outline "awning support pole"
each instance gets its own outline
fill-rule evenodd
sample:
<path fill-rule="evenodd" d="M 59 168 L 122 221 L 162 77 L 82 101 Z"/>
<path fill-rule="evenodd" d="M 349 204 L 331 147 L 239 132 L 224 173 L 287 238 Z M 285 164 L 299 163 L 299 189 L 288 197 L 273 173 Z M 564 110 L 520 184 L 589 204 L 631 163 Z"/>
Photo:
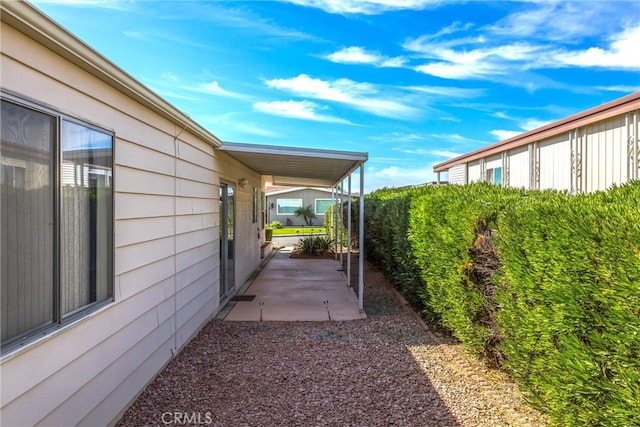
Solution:
<path fill-rule="evenodd" d="M 344 222 L 344 214 L 343 210 L 344 206 L 344 178 L 341 182 L 340 195 L 340 211 L 339 220 L 340 218 L 339 228 L 340 234 L 339 232 L 340 246 L 339 244 L 340 252 L 340 271 L 344 271 L 343 266 L 343 244 Z"/>
<path fill-rule="evenodd" d="M 333 204 L 331 221 L 332 221 L 334 233 L 334 260 L 337 260 L 337 236 L 336 238 L 337 232 L 337 187 L 333 185 L 332 190 L 332 200 Z"/>
<path fill-rule="evenodd" d="M 349 174 L 348 179 L 348 203 L 347 226 L 347 286 L 351 286 L 351 240 L 352 224 L 351 226 L 352 218 L 351 208 L 352 206 L 352 190 L 351 188 L 352 176 L 353 175 Z"/>
<path fill-rule="evenodd" d="M 364 163 L 360 162 L 360 190 L 359 213 L 359 274 L 358 272 L 359 280 L 359 290 L 358 294 L 359 302 L 359 308 L 362 313 L 364 310 L 363 301 L 364 279 L 364 199 Z"/>

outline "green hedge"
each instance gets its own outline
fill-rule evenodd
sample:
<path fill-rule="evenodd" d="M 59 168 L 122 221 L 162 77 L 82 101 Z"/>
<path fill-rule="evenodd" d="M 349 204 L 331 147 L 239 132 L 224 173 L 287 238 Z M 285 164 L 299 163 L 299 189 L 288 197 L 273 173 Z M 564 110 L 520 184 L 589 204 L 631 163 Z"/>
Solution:
<path fill-rule="evenodd" d="M 503 264 L 498 301 L 502 308 L 497 320 L 505 339 L 500 347 L 506 357 L 505 366 L 530 394 L 533 403 L 553 416 L 562 425 L 632 425 L 639 422 L 640 394 L 640 184 L 635 183 L 603 193 L 571 197 L 551 194 L 541 199 L 525 199 L 510 206 L 500 216 L 499 249 Z"/>
<path fill-rule="evenodd" d="M 370 195 L 365 200 L 365 252 L 368 259 L 379 265 L 407 300 L 411 304 L 429 318 L 434 318 L 434 313 L 427 309 L 423 300 L 423 290 L 424 286 L 418 270 L 410 243 L 407 238 L 408 234 L 409 218 L 411 199 L 416 193 L 416 191 L 381 190 Z"/>
<path fill-rule="evenodd" d="M 408 236 L 424 285 L 421 295 L 426 306 L 442 320 L 442 325 L 449 329 L 475 353 L 483 356 L 490 364 L 497 365 L 501 357 L 496 345 L 501 339 L 494 319 L 496 307 L 493 275 L 490 268 L 486 269 L 489 274 L 485 274 L 484 264 L 478 263 L 478 259 L 493 258 L 493 269 L 497 271 L 498 265 L 492 242 L 495 233 L 497 215 L 509 202 L 522 196 L 522 190 L 505 190 L 491 184 L 476 184 L 468 186 L 429 187 L 412 199 Z"/>
<path fill-rule="evenodd" d="M 378 263 L 410 302 L 427 316 L 449 329 L 471 350 L 495 366 L 502 366 L 518 380 L 535 405 L 562 425 L 634 425 L 640 405 L 640 183 L 632 183 L 604 193 L 575 196 L 560 193 L 506 189 L 486 184 L 377 191 L 367 196 L 365 204 L 365 246 L 368 258 Z"/>

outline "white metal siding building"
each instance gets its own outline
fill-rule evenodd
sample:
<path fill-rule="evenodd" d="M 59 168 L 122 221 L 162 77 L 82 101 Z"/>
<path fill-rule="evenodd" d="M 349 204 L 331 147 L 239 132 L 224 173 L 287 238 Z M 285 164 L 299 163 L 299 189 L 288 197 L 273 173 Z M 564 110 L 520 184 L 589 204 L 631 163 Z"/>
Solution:
<path fill-rule="evenodd" d="M 640 179 L 639 141 L 638 136 L 640 116 L 640 91 L 495 144 L 458 157 L 434 166 L 435 173 L 449 172 L 448 182 L 452 184 L 463 184 L 475 182 L 492 182 L 500 185 L 530 189 L 550 189 L 565 190 L 572 193 L 589 192 L 609 189 L 612 185 Z"/>

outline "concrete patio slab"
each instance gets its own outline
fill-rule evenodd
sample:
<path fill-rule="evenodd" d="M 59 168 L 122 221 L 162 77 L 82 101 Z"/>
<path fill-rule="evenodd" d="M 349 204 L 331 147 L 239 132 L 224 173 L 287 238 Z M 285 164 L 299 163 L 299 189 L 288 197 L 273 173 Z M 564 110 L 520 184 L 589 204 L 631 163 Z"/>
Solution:
<path fill-rule="evenodd" d="M 347 286 L 345 274 L 338 270 L 339 265 L 334 259 L 312 259 L 290 258 L 287 250 L 275 254 L 267 263 L 245 292 L 244 295 L 256 295 L 252 301 L 236 301 L 234 306 L 223 320 L 234 321 L 322 321 L 332 320 L 337 321 L 363 319 L 367 316 L 358 309 L 358 300 L 352 288 Z"/>

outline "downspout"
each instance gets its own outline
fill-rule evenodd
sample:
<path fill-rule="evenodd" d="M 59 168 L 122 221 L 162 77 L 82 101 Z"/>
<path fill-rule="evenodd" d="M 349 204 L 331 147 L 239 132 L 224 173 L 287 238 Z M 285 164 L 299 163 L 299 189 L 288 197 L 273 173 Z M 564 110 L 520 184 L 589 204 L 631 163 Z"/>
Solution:
<path fill-rule="evenodd" d="M 174 173 L 173 210 L 173 224 L 174 228 L 173 233 L 173 259 L 174 266 L 173 277 L 174 287 L 173 291 L 174 307 L 174 346 L 171 352 L 172 357 L 176 357 L 178 350 L 178 343 L 177 334 L 178 330 L 177 313 L 177 172 L 179 149 L 178 137 L 187 129 L 188 124 L 173 138 L 174 148 Z"/>

